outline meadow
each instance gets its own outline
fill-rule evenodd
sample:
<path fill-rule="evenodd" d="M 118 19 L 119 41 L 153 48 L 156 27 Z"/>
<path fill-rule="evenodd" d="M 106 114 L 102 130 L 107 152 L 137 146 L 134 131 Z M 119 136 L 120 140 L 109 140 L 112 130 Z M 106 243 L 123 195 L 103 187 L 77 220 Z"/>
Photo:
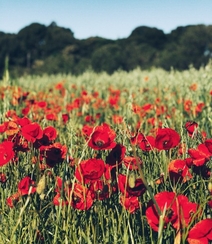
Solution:
<path fill-rule="evenodd" d="M 80 76 L 57 74 L 59 75 L 26 76 L 11 80 L 7 69 L 0 83 L 0 239 L 0 243 L 36 243 L 99 244 L 103 243 L 132 244 L 140 243 L 159 244 L 202 244 L 211 243 L 212 239 L 212 115 L 212 62 L 198 70 L 191 67 L 185 71 L 165 71 L 161 69 L 144 70 L 136 69 L 130 72 L 118 71 L 111 75 L 104 73 L 97 74 L 89 70 Z"/>

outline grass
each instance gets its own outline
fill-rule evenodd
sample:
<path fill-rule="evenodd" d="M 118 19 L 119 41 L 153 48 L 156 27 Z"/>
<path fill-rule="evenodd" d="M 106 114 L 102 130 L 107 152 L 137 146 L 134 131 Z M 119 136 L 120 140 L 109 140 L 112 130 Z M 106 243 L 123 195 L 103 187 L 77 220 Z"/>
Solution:
<path fill-rule="evenodd" d="M 167 72 L 161 69 L 154 69 L 150 71 L 142 71 L 138 69 L 128 73 L 119 71 L 110 76 L 105 73 L 97 74 L 90 71 L 78 76 L 60 74 L 53 76 L 27 76 L 11 80 L 7 71 L 1 82 L 0 105 L 2 113 L 0 119 L 1 126 L 7 121 L 17 121 L 17 117 L 21 118 L 25 116 L 32 122 L 40 125 L 42 131 L 48 126 L 54 127 L 57 132 L 57 136 L 52 143 L 59 143 L 67 148 L 67 152 L 62 160 L 57 162 L 54 167 L 46 166 L 46 155 L 42 156 L 42 151 L 26 140 L 28 148 L 25 152 L 13 148 L 15 155 L 10 161 L 0 167 L 0 172 L 6 176 L 6 182 L 0 181 L 0 243 L 121 243 L 160 243 L 169 244 L 177 243 L 177 231 L 170 222 L 166 225 L 163 218 L 167 215 L 166 208 L 159 209 L 162 220 L 159 224 L 159 233 L 151 228 L 147 221 L 146 210 L 150 201 L 155 201 L 155 195 L 162 192 L 173 192 L 177 195 L 183 194 L 192 202 L 197 204 L 201 207 L 190 221 L 186 227 L 179 229 L 181 234 L 180 243 L 188 243 L 188 233 L 195 224 L 206 218 L 211 219 L 212 213 L 208 203 L 212 199 L 207 187 L 211 179 L 211 158 L 202 166 L 197 168 L 192 166 L 189 170 L 193 177 L 182 181 L 175 181 L 170 177 L 169 162 L 178 159 L 184 160 L 189 157 L 188 149 L 195 149 L 206 140 L 204 134 L 208 140 L 212 138 L 211 122 L 212 118 L 212 86 L 212 63 L 206 66 L 197 71 L 191 67 L 188 71 L 179 72 L 174 70 Z M 116 133 L 115 142 L 126 147 L 125 156 L 138 157 L 142 162 L 141 166 L 136 162 L 137 168 L 134 172 L 136 179 L 142 179 L 146 189 L 145 193 L 138 197 L 139 206 L 130 214 L 130 209 L 120 203 L 121 191 L 117 185 L 120 181 L 118 177 L 121 174 L 129 175 L 129 171 L 123 163 L 121 168 L 116 164 L 116 177 L 112 181 L 104 175 L 100 176 L 106 190 L 109 189 L 109 195 L 103 199 L 93 198 L 93 205 L 88 210 L 78 210 L 70 204 L 63 205 L 63 200 L 78 204 L 79 199 L 74 194 L 74 187 L 78 182 L 75 173 L 76 169 L 84 160 L 93 158 L 102 159 L 106 164 L 107 158 L 111 150 L 96 150 L 90 147 L 82 131 L 85 124 L 94 128 L 106 122 Z M 145 135 L 154 135 L 159 127 L 164 128 L 172 128 L 180 134 L 180 144 L 175 147 L 168 150 L 158 150 L 144 151 L 137 145 L 132 145 L 131 140 L 138 130 Z M 19 182 L 28 175 L 34 183 L 28 187 L 28 194 L 20 196 L 17 200 L 13 200 L 13 206 L 8 206 L 7 200 L 16 193 L 20 193 Z M 14 140 L 19 132 L 23 144 L 25 138 L 19 125 L 19 130 L 15 133 L 1 127 L 0 142 L 7 140 Z M 195 121 L 198 125 L 196 136 L 189 137 L 184 125 L 188 121 Z M 57 177 L 62 179 L 61 197 L 57 206 L 53 203 L 58 188 Z M 45 176 L 45 183 L 41 192 L 33 192 L 33 187 L 38 187 L 41 178 Z M 114 119 L 114 115 L 121 116 L 122 121 L 117 123 Z M 179 153 L 179 147 L 184 143 L 185 150 Z M 63 114 L 68 116 L 67 122 L 63 122 Z M 92 194 L 96 193 L 100 194 L 104 191 L 96 190 Z M 70 193 L 65 192 L 66 187 L 70 187 Z M 203 174 L 205 169 L 209 170 L 207 175 Z M 126 191 L 123 199 L 127 198 Z M 149 109 L 143 109 L 148 105 Z M 85 186 L 91 187 L 89 183 Z"/>

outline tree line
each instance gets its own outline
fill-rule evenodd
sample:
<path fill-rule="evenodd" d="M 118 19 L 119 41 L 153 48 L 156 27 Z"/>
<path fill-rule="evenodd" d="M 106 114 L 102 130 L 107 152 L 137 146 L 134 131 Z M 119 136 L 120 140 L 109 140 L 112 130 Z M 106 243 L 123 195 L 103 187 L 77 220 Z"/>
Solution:
<path fill-rule="evenodd" d="M 25 27 L 15 34 L 0 32 L 0 75 L 3 75 L 5 58 L 9 57 L 9 71 L 12 76 L 19 76 L 25 74 L 40 74 L 45 73 L 49 74 L 62 73 L 70 73 L 78 75 L 89 69 L 99 72 L 105 71 L 110 74 L 119 69 L 129 71 L 138 67 L 142 69 L 149 69 L 153 67 L 160 67 L 169 70 L 172 68 L 179 70 L 183 70 L 188 69 L 191 64 L 197 69 L 207 64 L 212 55 L 212 25 L 198 25 L 180 26 L 173 30 L 169 34 L 165 34 L 162 30 L 145 26 L 140 26 L 134 29 L 127 38 L 112 40 L 99 37 L 92 37 L 85 39 L 76 39 L 73 32 L 70 29 L 57 26 L 54 21 L 48 26 L 38 23 L 33 23 Z"/>

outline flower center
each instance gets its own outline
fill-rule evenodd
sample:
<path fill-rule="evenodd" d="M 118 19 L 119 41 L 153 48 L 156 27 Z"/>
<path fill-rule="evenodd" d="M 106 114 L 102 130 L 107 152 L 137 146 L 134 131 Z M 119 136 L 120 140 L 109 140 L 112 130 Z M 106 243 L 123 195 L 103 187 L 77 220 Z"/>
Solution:
<path fill-rule="evenodd" d="M 96 146 L 101 147 L 105 144 L 104 143 L 103 141 L 96 141 L 95 144 Z"/>
<path fill-rule="evenodd" d="M 57 148 L 55 148 L 54 151 L 54 153 L 58 155 L 59 153 L 60 155 L 61 150 Z"/>
<path fill-rule="evenodd" d="M 168 141 L 164 141 L 163 144 L 165 147 L 168 143 Z"/>
<path fill-rule="evenodd" d="M 168 209 L 167 211 L 167 215 L 168 219 L 171 219 L 174 213 L 175 212 L 171 209 Z"/>
<path fill-rule="evenodd" d="M 74 204 L 76 204 L 80 202 L 82 200 L 77 196 L 73 196 L 73 200 Z"/>

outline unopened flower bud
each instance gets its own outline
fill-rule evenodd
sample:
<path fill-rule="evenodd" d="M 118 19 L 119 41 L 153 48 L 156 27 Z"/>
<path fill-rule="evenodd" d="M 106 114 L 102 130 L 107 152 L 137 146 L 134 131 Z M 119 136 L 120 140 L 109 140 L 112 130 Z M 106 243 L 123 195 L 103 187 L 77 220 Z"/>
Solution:
<path fill-rule="evenodd" d="M 40 199 L 43 200 L 44 200 L 46 195 L 43 193 L 40 194 Z"/>
<path fill-rule="evenodd" d="M 211 180 L 208 184 L 208 189 L 211 194 L 212 194 L 212 182 Z"/>
<path fill-rule="evenodd" d="M 130 172 L 128 178 L 128 183 L 130 188 L 134 188 L 135 186 L 136 177 L 134 172 Z"/>
<path fill-rule="evenodd" d="M 43 193 L 45 189 L 46 185 L 45 173 L 40 179 L 37 185 L 36 190 L 36 191 L 39 195 Z"/>

